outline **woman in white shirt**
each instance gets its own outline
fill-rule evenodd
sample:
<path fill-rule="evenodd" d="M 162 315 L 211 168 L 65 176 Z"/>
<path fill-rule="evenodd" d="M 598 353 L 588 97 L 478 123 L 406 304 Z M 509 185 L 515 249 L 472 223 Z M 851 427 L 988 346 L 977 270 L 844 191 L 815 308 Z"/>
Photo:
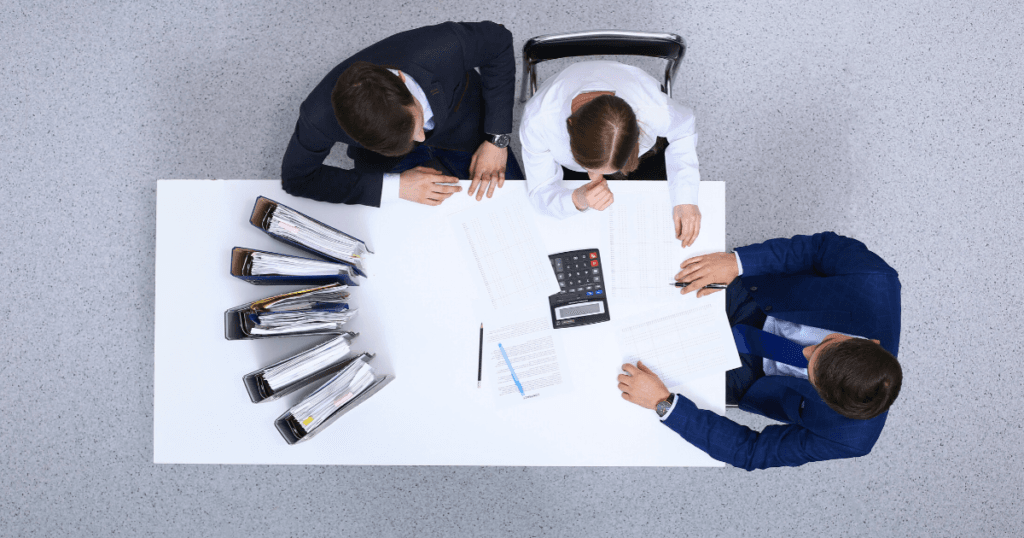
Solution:
<path fill-rule="evenodd" d="M 684 247 L 691 245 L 699 234 L 701 215 L 697 206 L 699 173 L 695 147 L 697 139 L 692 111 L 674 102 L 660 91 L 660 83 L 642 70 L 616 62 L 595 61 L 575 63 L 544 83 L 537 93 L 526 105 L 520 127 L 525 172 L 530 200 L 540 212 L 562 219 L 590 208 L 604 210 L 614 201 L 613 195 L 604 176 L 621 173 L 627 176 L 656 144 L 660 136 L 669 143 L 664 153 L 668 184 L 676 235 Z M 591 181 L 575 191 L 561 186 L 563 167 Z"/>

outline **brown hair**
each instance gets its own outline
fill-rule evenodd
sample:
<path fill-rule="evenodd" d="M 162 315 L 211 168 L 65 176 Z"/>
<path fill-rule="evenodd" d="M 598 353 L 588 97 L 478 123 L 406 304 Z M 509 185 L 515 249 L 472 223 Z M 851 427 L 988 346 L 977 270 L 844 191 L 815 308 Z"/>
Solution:
<path fill-rule="evenodd" d="M 412 132 L 415 126 L 415 120 L 408 108 L 414 104 L 413 96 L 400 78 L 383 67 L 360 61 L 351 64 L 339 77 L 331 95 L 332 106 L 339 125 L 350 137 L 365 148 L 386 156 L 397 157 L 409 153 L 413 148 Z"/>
<path fill-rule="evenodd" d="M 822 399 L 835 411 L 849 418 L 863 420 L 873 418 L 888 410 L 900 392 L 902 381 L 902 369 L 895 357 L 878 344 L 870 340 L 854 338 L 828 346 L 820 352 L 813 369 L 813 383 Z"/>
<path fill-rule="evenodd" d="M 626 174 L 635 170 L 639 163 L 639 128 L 636 117 L 631 107 L 621 98 L 611 95 L 601 95 L 581 106 L 566 120 L 570 141 L 570 147 L 574 160 L 584 168 L 595 169 L 607 166 Z"/>

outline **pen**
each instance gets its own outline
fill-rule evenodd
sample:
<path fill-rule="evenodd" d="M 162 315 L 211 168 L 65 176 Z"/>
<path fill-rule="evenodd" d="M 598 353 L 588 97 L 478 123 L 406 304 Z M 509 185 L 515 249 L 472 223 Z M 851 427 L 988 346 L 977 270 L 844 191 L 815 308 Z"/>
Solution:
<path fill-rule="evenodd" d="M 483 323 L 481 323 L 480 328 L 479 342 L 478 363 L 478 390 L 481 386 L 482 372 L 482 359 L 483 337 Z"/>
<path fill-rule="evenodd" d="M 499 342 L 498 346 L 514 381 L 522 397 L 526 395 L 525 394 L 522 386 L 516 375 L 508 357 L 502 345 Z"/>
<path fill-rule="evenodd" d="M 728 285 L 726 284 L 716 284 L 709 284 L 703 287 L 705 288 L 712 289 L 727 289 Z M 682 288 L 687 286 L 691 284 L 690 282 L 677 282 L 670 284 L 676 287 Z"/>

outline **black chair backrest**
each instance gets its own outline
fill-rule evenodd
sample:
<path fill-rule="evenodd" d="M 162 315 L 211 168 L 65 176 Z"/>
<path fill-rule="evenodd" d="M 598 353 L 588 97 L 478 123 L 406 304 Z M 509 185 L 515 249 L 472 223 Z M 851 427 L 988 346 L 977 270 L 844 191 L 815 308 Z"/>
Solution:
<path fill-rule="evenodd" d="M 535 93 L 537 88 L 536 71 L 536 64 L 548 60 L 572 57 L 595 55 L 639 55 L 660 58 L 667 60 L 664 82 L 661 89 L 671 97 L 672 81 L 686 50 L 685 42 L 679 35 L 666 33 L 656 33 L 614 30 L 596 30 L 592 31 L 538 36 L 530 39 L 523 45 L 523 81 L 520 99 L 524 102 Z"/>

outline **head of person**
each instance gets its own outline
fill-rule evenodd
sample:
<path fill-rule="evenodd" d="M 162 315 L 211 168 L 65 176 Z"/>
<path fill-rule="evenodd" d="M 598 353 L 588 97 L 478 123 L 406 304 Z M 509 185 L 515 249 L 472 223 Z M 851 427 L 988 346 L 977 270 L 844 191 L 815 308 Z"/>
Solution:
<path fill-rule="evenodd" d="M 590 172 L 604 175 L 618 173 L 626 175 L 635 170 L 639 163 L 639 140 L 640 130 L 634 111 L 624 100 L 613 95 L 601 95 L 577 108 L 566 121 L 569 135 L 571 152 L 575 161 Z"/>
<path fill-rule="evenodd" d="M 339 76 L 331 96 L 332 106 L 339 125 L 352 139 L 365 148 L 385 156 L 398 157 L 408 153 L 415 147 L 415 142 L 424 140 L 422 107 L 415 99 L 400 76 L 394 74 L 384 67 L 360 61 L 352 64 Z"/>
<path fill-rule="evenodd" d="M 888 410 L 899 394 L 902 382 L 902 370 L 898 360 L 875 340 L 855 338 L 839 334 L 831 334 L 813 348 L 808 363 L 809 379 L 827 405 L 845 417 L 861 420 L 871 419 Z"/>

